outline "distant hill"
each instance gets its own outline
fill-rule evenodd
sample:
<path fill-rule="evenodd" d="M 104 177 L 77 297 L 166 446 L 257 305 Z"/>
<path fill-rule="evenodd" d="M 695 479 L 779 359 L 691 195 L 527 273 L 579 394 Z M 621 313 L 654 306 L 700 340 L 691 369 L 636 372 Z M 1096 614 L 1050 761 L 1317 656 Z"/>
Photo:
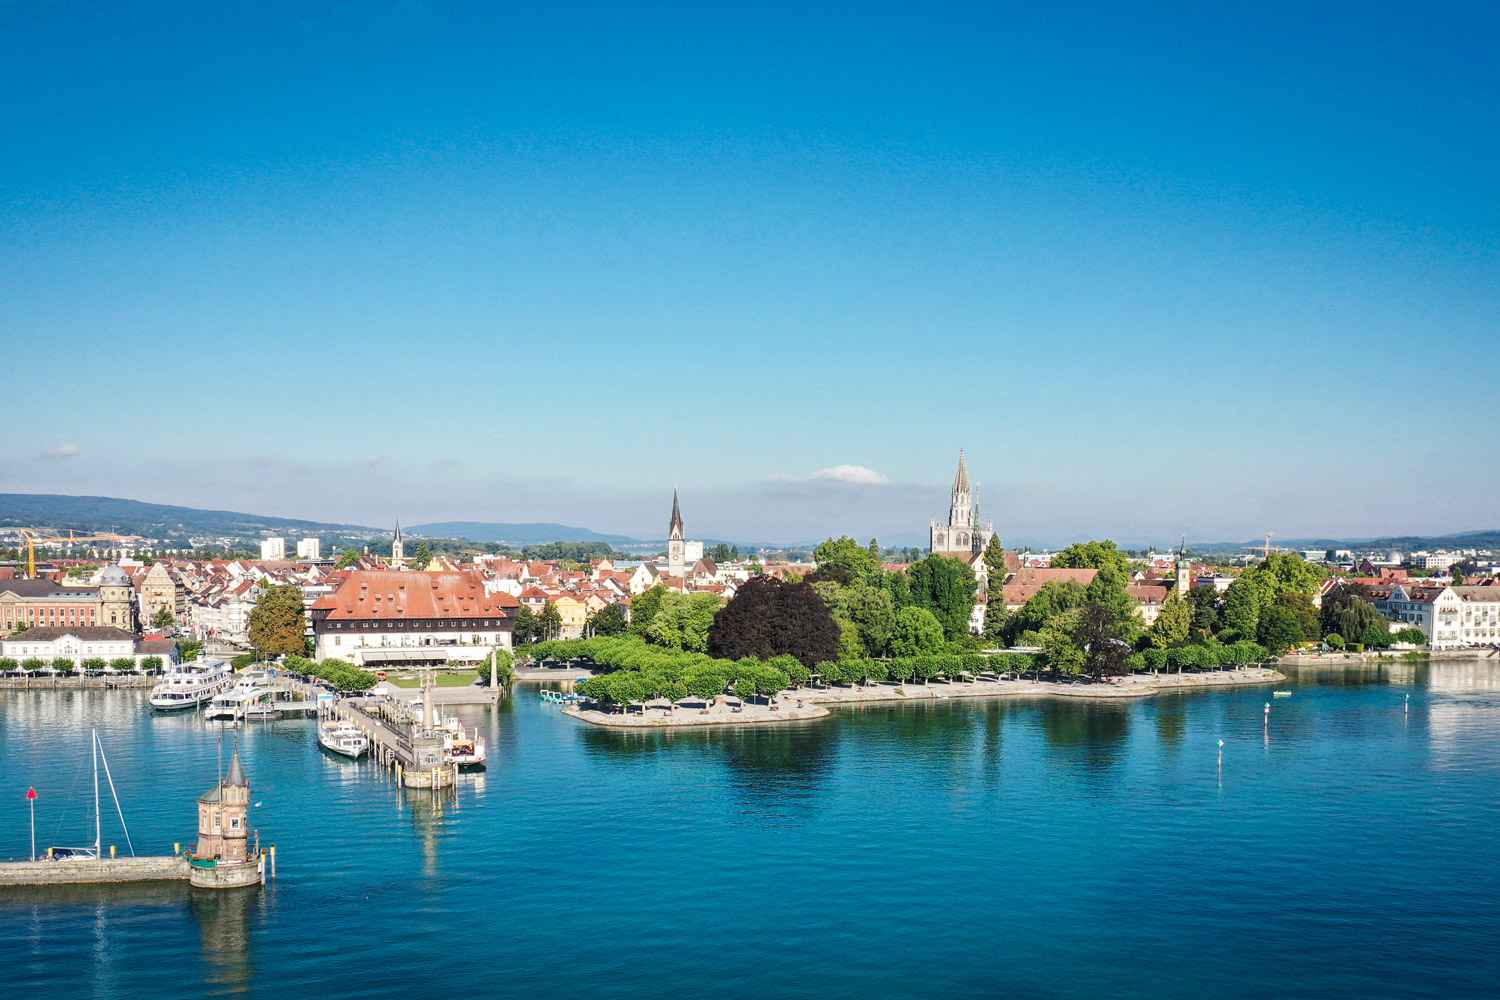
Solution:
<path fill-rule="evenodd" d="M 636 544 L 638 540 L 627 536 L 596 533 L 590 529 L 551 523 L 440 522 L 409 526 L 406 530 L 413 534 L 436 538 L 458 539 L 481 543 L 506 543 L 516 546 L 547 543 L 556 541 L 575 542 L 601 541 L 616 545 Z"/>
<path fill-rule="evenodd" d="M 1305 549 L 1397 550 L 1406 553 L 1414 550 L 1455 549 L 1500 549 L 1500 529 L 1435 536 L 1389 536 L 1377 538 L 1328 538 L 1272 539 L 1276 548 Z M 1192 544 L 1191 548 L 1200 551 L 1224 551 L 1261 548 L 1263 538 L 1240 543 Z"/>
<path fill-rule="evenodd" d="M 74 530 L 83 533 L 109 533 L 146 536 L 152 538 L 175 538 L 189 536 L 229 536 L 254 537 L 277 531 L 293 534 L 344 533 L 367 534 L 378 530 L 361 526 L 272 517 L 220 510 L 210 510 L 155 504 L 119 498 L 41 494 L 0 494 L 0 528 L 37 527 Z"/>

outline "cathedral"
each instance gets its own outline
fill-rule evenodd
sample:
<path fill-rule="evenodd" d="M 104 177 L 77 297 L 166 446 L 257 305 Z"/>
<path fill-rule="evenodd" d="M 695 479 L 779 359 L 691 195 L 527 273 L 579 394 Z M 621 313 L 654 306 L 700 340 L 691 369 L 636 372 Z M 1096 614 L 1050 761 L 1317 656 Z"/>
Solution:
<path fill-rule="evenodd" d="M 976 492 L 970 485 L 962 449 L 953 488 L 947 525 L 942 525 L 936 518 L 930 522 L 930 550 L 934 553 L 960 558 L 972 563 L 974 557 L 982 554 L 994 534 L 992 521 L 980 522 Z"/>

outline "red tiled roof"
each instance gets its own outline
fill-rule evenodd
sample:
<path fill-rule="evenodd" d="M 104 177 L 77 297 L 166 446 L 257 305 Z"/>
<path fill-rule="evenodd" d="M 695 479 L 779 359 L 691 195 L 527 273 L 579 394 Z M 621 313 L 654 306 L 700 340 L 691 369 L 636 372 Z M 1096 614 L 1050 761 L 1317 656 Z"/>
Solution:
<path fill-rule="evenodd" d="M 486 593 L 480 573 L 459 571 L 439 572 L 362 571 L 353 573 L 333 594 L 322 596 L 312 606 L 313 611 L 327 611 L 326 617 L 339 619 L 456 618 L 479 616 L 511 616 L 520 603 L 515 598 L 502 592 Z"/>

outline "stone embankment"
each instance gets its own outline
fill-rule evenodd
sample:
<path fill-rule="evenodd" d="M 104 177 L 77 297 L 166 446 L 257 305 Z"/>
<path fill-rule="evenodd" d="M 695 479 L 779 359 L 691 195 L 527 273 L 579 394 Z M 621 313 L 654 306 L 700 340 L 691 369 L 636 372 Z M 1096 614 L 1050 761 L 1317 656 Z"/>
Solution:
<path fill-rule="evenodd" d="M 741 704 L 721 698 L 705 709 L 698 702 L 670 708 L 663 704 L 621 713 L 611 713 L 571 706 L 564 709 L 563 713 L 598 726 L 623 729 L 660 728 L 682 728 L 733 725 L 772 724 L 822 718 L 830 714 L 827 709 L 789 695 L 778 700 L 774 709 L 768 704 L 747 703 Z"/>
<path fill-rule="evenodd" d="M 36 674 L 36 675 L 0 678 L 0 689 L 42 690 L 140 688 L 150 688 L 160 682 L 160 678 L 152 675 L 121 674 L 85 676 L 76 674 L 71 676 Z"/>
<path fill-rule="evenodd" d="M 1284 673 L 1266 667 L 1246 667 L 1241 669 L 1177 674 L 1139 674 L 1105 681 L 1028 679 L 1018 680 L 981 680 L 965 682 L 897 683 L 805 688 L 781 694 L 771 705 L 744 703 L 721 697 L 705 710 L 695 701 L 672 706 L 660 703 L 618 714 L 574 706 L 563 710 L 565 714 L 596 725 L 620 729 L 663 728 L 784 722 L 821 718 L 831 713 L 823 706 L 888 702 L 933 702 L 952 699 L 998 697 L 1047 697 L 1081 699 L 1125 699 L 1151 697 L 1166 692 L 1237 686 L 1262 686 L 1286 680 Z"/>
<path fill-rule="evenodd" d="M 1389 664 L 1399 662 L 1408 662 L 1406 658 L 1412 653 L 1416 653 L 1421 661 L 1471 661 L 1476 660 L 1500 663 L 1500 649 L 1465 648 L 1459 649 L 1431 651 L 1423 649 L 1389 650 L 1383 652 L 1291 654 L 1281 658 L 1279 662 L 1290 666 L 1305 667 L 1337 667 L 1366 664 Z"/>
<path fill-rule="evenodd" d="M 110 883 L 189 879 L 189 862 L 185 857 L 155 856 L 151 857 L 54 860 L 10 862 L 0 863 L 0 885 L 55 885 L 85 883 Z"/>

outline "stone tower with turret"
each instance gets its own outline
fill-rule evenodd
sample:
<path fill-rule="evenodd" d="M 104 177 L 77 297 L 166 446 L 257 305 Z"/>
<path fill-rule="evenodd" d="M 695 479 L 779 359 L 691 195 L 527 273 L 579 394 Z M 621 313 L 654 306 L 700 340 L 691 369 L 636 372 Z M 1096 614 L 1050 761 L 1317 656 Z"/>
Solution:
<path fill-rule="evenodd" d="M 1177 555 L 1176 566 L 1175 592 L 1185 598 L 1191 589 L 1191 561 L 1188 556 L 1185 544 L 1185 535 L 1184 535 Z"/>
<path fill-rule="evenodd" d="M 248 818 L 250 790 L 236 746 L 233 754 L 228 774 L 213 788 L 198 798 L 199 812 L 199 833 L 195 855 L 200 858 L 211 858 L 226 862 L 245 861 L 248 856 L 249 823 Z"/>
<path fill-rule="evenodd" d="M 937 553 L 972 555 L 983 551 L 994 534 L 992 521 L 979 522 L 974 488 L 970 484 L 962 449 L 951 495 L 949 516 L 946 526 L 934 519 L 930 523 L 930 550 Z"/>
<path fill-rule="evenodd" d="M 668 550 L 668 576 L 679 577 L 685 576 L 685 544 L 684 523 L 679 507 L 677 491 L 674 487 L 673 505 L 669 527 Z"/>

